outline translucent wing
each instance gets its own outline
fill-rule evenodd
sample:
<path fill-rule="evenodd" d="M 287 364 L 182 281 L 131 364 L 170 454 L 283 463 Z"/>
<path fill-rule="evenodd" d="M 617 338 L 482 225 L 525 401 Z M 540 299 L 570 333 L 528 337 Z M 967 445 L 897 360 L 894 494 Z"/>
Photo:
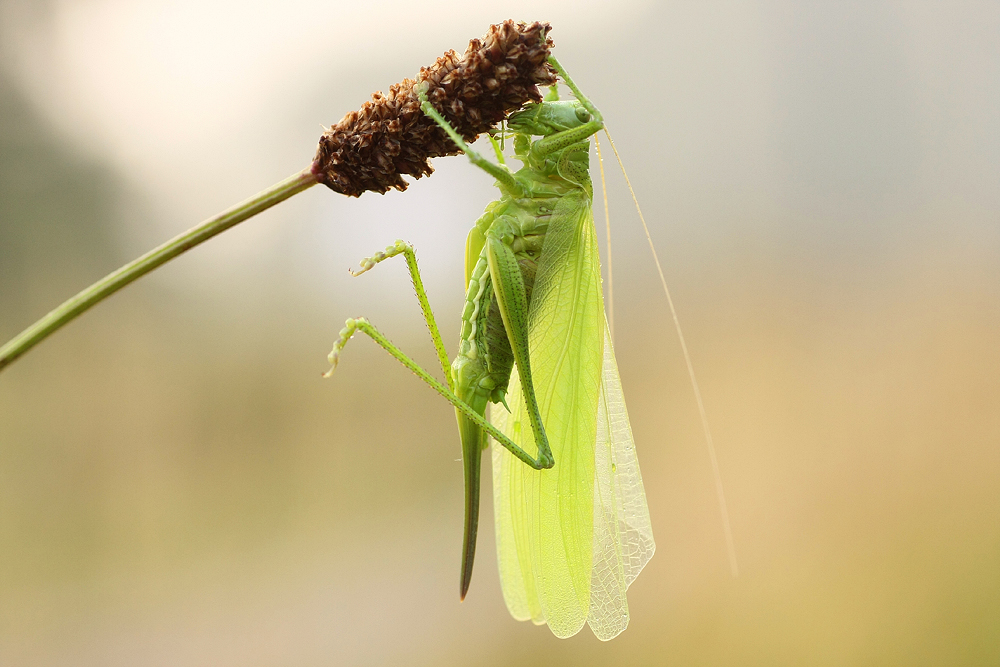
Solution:
<path fill-rule="evenodd" d="M 625 591 L 652 556 L 655 549 L 644 491 L 637 461 L 633 439 L 609 332 L 605 330 L 601 386 L 598 410 L 595 455 L 593 559 L 590 609 L 587 621 L 596 637 L 604 641 L 614 638 L 627 627 L 629 616 Z"/>
<path fill-rule="evenodd" d="M 537 491 L 534 477 L 522 469 L 528 467 L 511 455 L 510 451 L 492 442 L 492 466 L 494 482 L 494 505 L 499 571 L 504 599 L 511 614 L 517 621 L 531 620 L 537 624 L 545 623 L 534 584 L 535 580 L 530 553 L 523 562 L 518 550 L 518 544 L 530 541 L 529 509 L 536 505 L 533 497 Z M 518 373 L 515 367 L 509 385 L 507 401 L 511 408 L 510 414 L 500 405 L 490 405 L 490 420 L 509 437 L 523 425 L 528 426 Z"/>
<path fill-rule="evenodd" d="M 582 195 L 562 197 L 551 216 L 539 264 L 529 310 L 529 348 L 536 396 L 556 464 L 551 470 L 534 471 L 499 448 L 494 449 L 494 484 L 500 569 L 505 598 L 514 617 L 548 624 L 555 636 L 568 637 L 581 630 L 590 611 L 594 513 L 595 446 L 605 324 L 597 247 L 589 201 Z M 506 416 L 503 408 L 490 410 L 496 424 L 529 453 L 537 452 L 526 415 L 519 381 L 513 376 L 507 398 L 513 412 Z"/>
<path fill-rule="evenodd" d="M 529 338 L 533 377 L 543 420 L 557 465 L 550 471 L 533 471 L 500 447 L 494 445 L 493 460 L 498 559 L 505 600 L 514 618 L 548 624 L 557 637 L 571 636 L 587 621 L 598 638 L 607 641 L 623 631 L 629 622 L 626 590 L 655 551 L 646 502 L 615 359 L 603 311 L 596 246 L 590 211 L 588 207 L 549 226 L 531 305 Z M 497 426 L 531 453 L 535 450 L 516 370 L 508 394 L 509 414 L 502 408 L 490 411 Z"/>
<path fill-rule="evenodd" d="M 610 336 L 606 330 L 594 447 L 593 538 L 590 597 L 587 621 L 595 635 L 604 642 L 613 638 L 626 629 L 629 619 L 626 590 L 654 553 L 655 548 L 645 496 Z M 541 523 L 529 513 L 538 509 L 538 473 L 531 470 L 502 447 L 493 445 L 494 493 L 499 567 L 504 597 L 511 614 L 518 620 L 533 620 L 537 625 L 550 621 L 541 604 L 532 553 L 522 545 L 533 543 L 532 532 Z M 512 378 L 509 404 L 517 407 L 509 414 L 500 406 L 492 408 L 493 422 L 507 434 L 519 432 L 522 418 L 527 423 L 520 392 L 520 383 L 515 371 Z"/>

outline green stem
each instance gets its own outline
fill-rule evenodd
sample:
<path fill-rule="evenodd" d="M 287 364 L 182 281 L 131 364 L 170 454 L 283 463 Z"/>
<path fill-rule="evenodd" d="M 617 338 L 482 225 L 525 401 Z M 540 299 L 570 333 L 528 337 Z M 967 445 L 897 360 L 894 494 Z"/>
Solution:
<path fill-rule="evenodd" d="M 199 244 L 251 217 L 316 184 L 317 178 L 310 167 L 264 190 L 252 197 L 174 238 L 108 275 L 57 307 L 0 348 L 0 371 L 52 333 L 107 297 L 149 272 Z"/>

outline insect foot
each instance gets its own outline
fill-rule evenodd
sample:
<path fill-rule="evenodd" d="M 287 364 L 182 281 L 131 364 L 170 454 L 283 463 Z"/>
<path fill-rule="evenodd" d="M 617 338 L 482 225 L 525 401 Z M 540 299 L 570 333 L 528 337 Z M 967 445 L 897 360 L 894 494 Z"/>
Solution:
<path fill-rule="evenodd" d="M 371 257 L 362 259 L 359 264 L 362 267 L 360 271 L 350 270 L 351 275 L 355 277 L 359 276 L 368 271 L 381 262 L 397 255 L 409 252 L 413 253 L 413 247 L 402 240 L 397 239 L 393 245 L 389 246 L 383 251 L 377 252 Z"/>
<path fill-rule="evenodd" d="M 331 377 L 338 364 L 341 351 L 361 325 L 367 322 L 362 318 L 350 318 L 345 321 L 345 326 L 339 333 L 339 337 L 335 342 L 332 350 L 328 357 L 331 367 L 323 376 L 325 379 Z"/>

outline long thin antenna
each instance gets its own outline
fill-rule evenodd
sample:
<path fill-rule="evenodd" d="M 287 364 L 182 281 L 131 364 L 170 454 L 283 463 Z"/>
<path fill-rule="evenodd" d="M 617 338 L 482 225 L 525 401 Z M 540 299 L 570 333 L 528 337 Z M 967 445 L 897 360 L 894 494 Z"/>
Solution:
<path fill-rule="evenodd" d="M 699 386 L 697 382 L 692 363 L 671 295 L 647 225 L 623 163 L 607 128 L 604 129 L 627 183 L 645 233 L 669 306 L 682 349 L 701 419 L 706 442 L 709 452 L 723 524 L 732 574 L 734 577 L 738 576 L 738 567 L 734 541 L 715 448 Z"/>
<path fill-rule="evenodd" d="M 605 212 L 606 224 L 607 269 L 608 273 L 608 321 L 611 339 L 614 343 L 614 307 L 613 284 L 612 257 L 611 234 L 610 218 L 603 158 L 601 152 L 598 135 L 594 135 L 596 149 L 599 161 L 603 199 Z"/>

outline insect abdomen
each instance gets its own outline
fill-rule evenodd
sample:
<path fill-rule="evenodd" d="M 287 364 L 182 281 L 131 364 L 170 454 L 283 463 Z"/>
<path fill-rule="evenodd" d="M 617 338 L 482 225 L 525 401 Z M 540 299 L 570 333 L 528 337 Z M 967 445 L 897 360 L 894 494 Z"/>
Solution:
<path fill-rule="evenodd" d="M 451 365 L 460 395 L 472 405 L 481 402 L 474 399 L 477 394 L 493 403 L 503 402 L 513 367 L 514 359 L 509 340 L 500 312 L 486 261 L 484 257 L 477 264 L 469 283 L 466 305 L 464 310 L 459 354 Z M 518 261 L 529 304 L 537 266 L 537 257 L 519 253 Z"/>

